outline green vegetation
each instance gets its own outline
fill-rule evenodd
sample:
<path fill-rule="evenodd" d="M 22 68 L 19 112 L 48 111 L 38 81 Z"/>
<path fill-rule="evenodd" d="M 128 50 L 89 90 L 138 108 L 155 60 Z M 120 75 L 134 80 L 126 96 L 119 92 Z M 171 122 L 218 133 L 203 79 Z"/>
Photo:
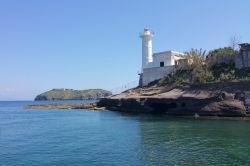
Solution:
<path fill-rule="evenodd" d="M 197 50 L 199 49 L 191 49 L 191 51 L 187 52 L 185 52 L 185 53 L 187 57 L 187 61 L 185 65 L 184 64 L 183 69 L 187 69 L 189 70 L 194 68 L 198 68 L 203 66 L 205 62 L 206 53 L 207 52 L 201 49 Z"/>
<path fill-rule="evenodd" d="M 229 47 L 224 47 L 226 48 L 221 48 L 210 51 L 206 56 L 205 51 L 194 49 L 186 53 L 187 57 L 187 62 L 175 71 L 170 73 L 160 80 L 158 83 L 161 86 L 168 84 L 180 85 L 185 84 L 196 84 L 209 83 L 222 82 L 236 80 L 250 80 L 250 68 L 246 68 L 238 69 L 235 66 L 234 61 L 234 57 L 238 53 Z"/>
<path fill-rule="evenodd" d="M 94 99 L 98 99 L 104 97 L 110 96 L 111 94 L 111 92 L 105 90 L 99 89 L 78 90 L 67 89 L 55 89 L 48 91 L 39 95 L 34 99 L 37 100 L 83 100 Z"/>
<path fill-rule="evenodd" d="M 223 47 L 225 48 L 221 48 L 215 49 L 209 52 L 208 56 L 212 57 L 221 56 L 225 56 L 223 55 L 230 56 L 234 56 L 236 51 L 232 48 L 230 47 Z"/>
<path fill-rule="evenodd" d="M 202 68 L 198 70 L 197 71 L 194 78 L 196 78 L 196 80 L 194 79 L 196 82 L 201 83 L 213 82 L 214 78 L 212 71 Z"/>
<path fill-rule="evenodd" d="M 160 78 L 159 85 L 163 85 L 171 83 L 173 83 L 177 85 L 190 82 L 190 74 L 191 70 L 184 69 L 180 69 L 170 73 L 161 79 Z"/>
<path fill-rule="evenodd" d="M 233 49 L 234 48 L 228 47 L 223 47 L 225 48 L 221 48 L 215 49 L 209 52 L 207 56 L 206 63 L 207 66 L 210 67 L 217 63 L 223 63 L 221 62 L 228 63 L 233 63 L 234 61 L 235 56 L 237 53 L 238 52 Z"/>

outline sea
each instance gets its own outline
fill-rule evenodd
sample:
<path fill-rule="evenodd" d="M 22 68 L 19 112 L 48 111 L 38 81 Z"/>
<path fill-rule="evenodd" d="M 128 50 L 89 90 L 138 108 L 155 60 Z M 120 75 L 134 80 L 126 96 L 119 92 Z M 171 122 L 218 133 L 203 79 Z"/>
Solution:
<path fill-rule="evenodd" d="M 42 104 L 60 102 L 58 101 L 49 102 L 27 101 L 2 101 L 0 104 L 0 165 L 3 166 L 113 166 L 139 166 L 194 165 L 250 165 L 250 121 L 234 120 L 219 120 L 199 119 L 180 117 L 171 117 L 163 115 L 137 114 L 125 113 L 107 111 L 94 111 L 62 109 L 25 109 L 24 106 L 32 104 Z M 78 102 L 76 101 L 67 101 L 70 102 Z"/>

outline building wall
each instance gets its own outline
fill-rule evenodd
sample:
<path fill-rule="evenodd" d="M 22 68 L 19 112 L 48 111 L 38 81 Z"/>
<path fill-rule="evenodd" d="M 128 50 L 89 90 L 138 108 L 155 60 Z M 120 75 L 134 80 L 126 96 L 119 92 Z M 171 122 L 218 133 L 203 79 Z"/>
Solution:
<path fill-rule="evenodd" d="M 250 67 L 250 46 L 246 47 L 242 47 L 239 54 L 235 57 L 235 62 L 236 68 L 239 68 Z"/>
<path fill-rule="evenodd" d="M 152 67 L 160 67 L 160 62 L 164 62 L 164 66 L 169 66 L 173 65 L 171 63 L 171 52 L 160 52 L 162 53 L 157 53 L 153 55 L 153 63 Z"/>
<path fill-rule="evenodd" d="M 171 60 L 171 65 L 176 65 L 175 62 L 179 60 L 183 59 L 187 59 L 186 58 L 182 57 L 186 55 L 183 53 L 172 51 L 171 52 L 172 57 Z M 177 65 L 179 65 L 178 62 L 177 63 Z"/>
<path fill-rule="evenodd" d="M 244 60 L 243 63 L 244 61 L 244 67 L 250 67 L 250 49 L 248 50 L 246 50 L 242 51 L 242 55 Z"/>
<path fill-rule="evenodd" d="M 181 60 L 179 59 L 183 59 L 184 58 L 179 56 L 181 55 L 185 55 L 184 54 L 172 51 L 165 51 L 167 52 L 162 52 L 153 54 L 153 62 L 150 67 L 160 67 L 160 62 L 164 62 L 164 66 L 167 66 L 176 65 L 175 62 L 176 61 Z"/>
<path fill-rule="evenodd" d="M 172 71 L 173 71 L 175 70 L 175 66 L 167 66 L 163 67 L 159 67 L 147 68 L 143 70 L 142 77 L 142 86 L 145 86 L 149 84 L 150 82 L 160 79 Z"/>
<path fill-rule="evenodd" d="M 239 69 L 243 67 L 243 63 L 242 60 L 243 60 L 241 55 L 239 54 L 240 55 L 236 55 L 235 60 L 235 67 Z"/>
<path fill-rule="evenodd" d="M 179 55 L 185 55 L 182 53 L 171 51 L 164 51 L 166 52 L 161 52 L 153 54 L 153 62 L 149 63 L 146 68 L 143 69 L 141 77 L 142 78 L 141 81 L 142 86 L 145 86 L 149 84 L 151 82 L 160 79 L 172 71 L 175 70 L 176 65 L 176 61 L 178 64 L 178 60 L 183 59 L 183 57 Z M 164 62 L 164 67 L 160 67 L 160 63 L 163 62 Z"/>

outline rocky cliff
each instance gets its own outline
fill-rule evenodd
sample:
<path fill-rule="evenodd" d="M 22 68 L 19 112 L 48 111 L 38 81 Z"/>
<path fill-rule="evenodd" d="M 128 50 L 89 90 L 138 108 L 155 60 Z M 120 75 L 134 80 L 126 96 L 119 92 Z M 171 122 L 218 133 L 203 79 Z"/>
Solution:
<path fill-rule="evenodd" d="M 244 91 L 250 91 L 250 81 L 245 81 L 243 82 L 229 82 L 209 84 L 186 85 L 180 87 L 168 85 L 169 86 L 153 86 L 141 88 L 137 88 L 129 90 L 118 95 L 103 99 L 98 102 L 98 107 L 105 107 L 110 110 L 117 111 L 130 112 L 153 113 L 163 113 L 171 115 L 186 116 L 212 116 L 235 117 L 244 117 L 249 116 L 248 107 L 245 102 Z"/>

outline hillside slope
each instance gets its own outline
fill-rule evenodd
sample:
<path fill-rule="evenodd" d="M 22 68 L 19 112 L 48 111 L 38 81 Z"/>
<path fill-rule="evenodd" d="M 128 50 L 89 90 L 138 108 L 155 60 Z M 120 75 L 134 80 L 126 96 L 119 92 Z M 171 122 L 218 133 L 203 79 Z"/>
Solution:
<path fill-rule="evenodd" d="M 94 89 L 82 90 L 64 89 L 52 89 L 52 90 L 42 93 L 35 97 L 36 102 L 37 101 L 44 100 L 84 100 L 93 99 L 97 99 L 109 96 L 112 94 L 111 92 L 106 90 L 100 89 Z"/>

